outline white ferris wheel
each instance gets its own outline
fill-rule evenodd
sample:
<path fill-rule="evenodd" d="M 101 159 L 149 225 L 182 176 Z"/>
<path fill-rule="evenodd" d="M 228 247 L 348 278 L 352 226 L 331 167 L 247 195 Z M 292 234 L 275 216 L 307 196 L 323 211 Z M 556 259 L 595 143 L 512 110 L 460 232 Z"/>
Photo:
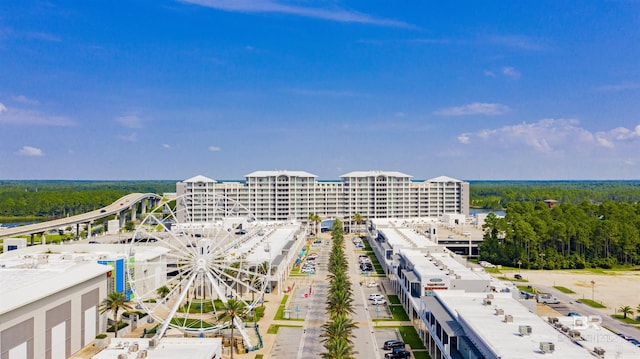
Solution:
<path fill-rule="evenodd" d="M 248 317 L 252 316 L 256 307 L 261 303 L 269 285 L 270 262 L 252 255 L 255 248 L 263 239 L 264 229 L 247 208 L 229 198 L 208 193 L 179 196 L 175 201 L 167 201 L 146 215 L 135 231 L 129 252 L 128 284 L 134 301 L 153 318 L 162 323 L 156 334 L 162 338 L 168 328 L 175 328 L 187 334 L 203 335 L 234 324 L 246 341 L 250 342 L 239 319 L 233 323 L 220 321 L 224 304 L 230 299 L 241 301 Z"/>

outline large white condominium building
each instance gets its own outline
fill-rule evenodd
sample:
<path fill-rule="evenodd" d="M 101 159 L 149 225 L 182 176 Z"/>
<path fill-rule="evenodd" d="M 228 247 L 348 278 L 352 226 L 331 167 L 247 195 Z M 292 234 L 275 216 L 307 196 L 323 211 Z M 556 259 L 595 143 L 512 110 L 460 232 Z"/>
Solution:
<path fill-rule="evenodd" d="M 221 195 L 231 199 L 246 207 L 260 220 L 271 221 L 294 220 L 306 221 L 310 213 L 318 214 L 322 218 L 340 218 L 347 224 L 357 212 L 363 219 L 382 218 L 391 218 L 440 217 L 446 214 L 469 214 L 469 183 L 444 176 L 426 180 L 413 180 L 411 176 L 403 173 L 390 171 L 354 171 L 340 176 L 340 180 L 322 181 L 314 175 L 303 171 L 256 171 L 245 176 L 245 180 L 229 181 L 218 181 L 202 176 L 198 176 L 176 183 L 176 195 Z M 211 212 L 186 202 L 187 210 L 181 213 L 188 213 L 190 220 L 195 222 L 210 220 Z"/>

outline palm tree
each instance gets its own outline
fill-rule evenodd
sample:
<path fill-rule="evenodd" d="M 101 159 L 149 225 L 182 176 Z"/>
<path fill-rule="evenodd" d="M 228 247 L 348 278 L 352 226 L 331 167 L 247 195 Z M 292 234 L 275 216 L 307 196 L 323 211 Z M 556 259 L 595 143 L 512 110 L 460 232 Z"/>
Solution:
<path fill-rule="evenodd" d="M 221 321 L 230 321 L 231 325 L 231 342 L 232 346 L 231 351 L 231 359 L 233 359 L 233 344 L 235 324 L 234 321 L 237 319 L 243 319 L 247 316 L 246 305 L 241 301 L 233 299 L 229 299 L 225 304 L 224 302 L 221 309 L 222 313 L 218 319 Z"/>
<path fill-rule="evenodd" d="M 358 327 L 357 326 L 352 319 L 344 315 L 338 315 L 332 322 L 328 322 L 322 325 L 325 332 L 319 336 L 324 338 L 322 341 L 326 343 L 327 342 L 333 339 L 340 338 L 345 338 L 349 344 L 353 344 L 352 335 L 353 330 Z"/>
<path fill-rule="evenodd" d="M 346 338 L 335 338 L 337 339 L 332 339 L 326 342 L 324 346 L 327 352 L 320 354 L 322 358 L 327 359 L 353 359 L 358 352 L 354 350 L 353 345 L 349 344 Z"/>
<path fill-rule="evenodd" d="M 156 293 L 159 298 L 159 299 L 164 300 L 166 297 L 171 291 L 166 285 L 160 286 L 162 287 L 157 288 Z"/>
<path fill-rule="evenodd" d="M 337 290 L 330 293 L 326 303 L 327 303 L 327 310 L 331 318 L 341 315 L 354 314 L 355 312 L 353 305 L 353 300 L 352 295 L 349 290 L 344 289 L 340 290 Z"/>
<path fill-rule="evenodd" d="M 119 324 L 118 317 L 118 313 L 120 309 L 127 310 L 132 310 L 131 306 L 127 302 L 125 296 L 123 292 L 110 292 L 107 296 L 100 304 L 100 314 L 110 311 L 112 312 L 115 324 L 114 328 L 115 336 L 117 338 Z"/>
<path fill-rule="evenodd" d="M 308 221 L 314 223 L 315 225 L 315 234 L 318 235 L 319 233 L 318 228 L 318 224 L 322 221 L 320 217 L 320 216 L 315 213 L 310 213 L 308 217 Z"/>
<path fill-rule="evenodd" d="M 629 306 L 624 306 L 620 308 L 619 309 L 618 311 L 622 313 L 624 319 L 627 319 L 628 315 L 634 314 L 633 313 L 633 309 Z"/>
<path fill-rule="evenodd" d="M 364 219 L 361 214 L 357 213 L 356 212 L 353 216 L 352 221 L 358 225 L 364 222 Z M 357 235 L 360 236 L 360 232 L 358 227 Z"/>

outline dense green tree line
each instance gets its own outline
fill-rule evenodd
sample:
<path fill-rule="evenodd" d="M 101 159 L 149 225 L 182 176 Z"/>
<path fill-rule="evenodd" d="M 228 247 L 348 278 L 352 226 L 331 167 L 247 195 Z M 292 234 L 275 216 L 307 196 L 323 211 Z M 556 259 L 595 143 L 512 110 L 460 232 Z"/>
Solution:
<path fill-rule="evenodd" d="M 162 193 L 175 191 L 175 181 L 0 181 L 0 216 L 7 217 L 17 217 L 30 216 L 56 218 L 78 214 L 97 209 L 112 203 L 122 196 L 134 192 L 145 192 Z"/>
<path fill-rule="evenodd" d="M 548 269 L 597 267 L 608 268 L 618 264 L 638 264 L 640 260 L 640 203 L 631 203 L 607 201 L 600 204 L 585 202 L 580 204 L 564 203 L 552 208 L 543 202 L 513 202 L 508 204 L 505 217 L 500 218 L 490 213 L 486 220 L 484 240 L 480 247 L 480 259 L 499 264 L 525 268 L 544 268 Z"/>
<path fill-rule="evenodd" d="M 537 202 L 547 199 L 553 199 L 561 203 L 568 203 L 579 204 L 583 202 L 602 203 L 606 201 L 625 202 L 640 202 L 640 181 L 470 181 L 470 204 L 472 208 L 505 209 L 510 202 Z"/>

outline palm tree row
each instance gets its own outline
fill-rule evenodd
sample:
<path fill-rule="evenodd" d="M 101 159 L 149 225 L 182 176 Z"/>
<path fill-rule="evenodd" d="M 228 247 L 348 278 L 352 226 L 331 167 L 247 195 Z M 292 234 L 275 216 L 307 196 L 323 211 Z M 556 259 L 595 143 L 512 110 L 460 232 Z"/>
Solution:
<path fill-rule="evenodd" d="M 350 315 L 355 313 L 353 302 L 353 294 L 350 279 L 348 275 L 348 264 L 344 249 L 344 240 L 341 220 L 335 220 L 333 225 L 332 232 L 333 245 L 328 265 L 329 275 L 328 274 L 329 286 L 329 291 L 326 303 L 326 310 L 329 315 L 330 321 L 323 325 L 322 341 L 327 352 L 321 354 L 322 358 L 329 359 L 353 359 L 357 353 L 354 349 L 353 340 L 353 330 L 357 327 Z"/>

